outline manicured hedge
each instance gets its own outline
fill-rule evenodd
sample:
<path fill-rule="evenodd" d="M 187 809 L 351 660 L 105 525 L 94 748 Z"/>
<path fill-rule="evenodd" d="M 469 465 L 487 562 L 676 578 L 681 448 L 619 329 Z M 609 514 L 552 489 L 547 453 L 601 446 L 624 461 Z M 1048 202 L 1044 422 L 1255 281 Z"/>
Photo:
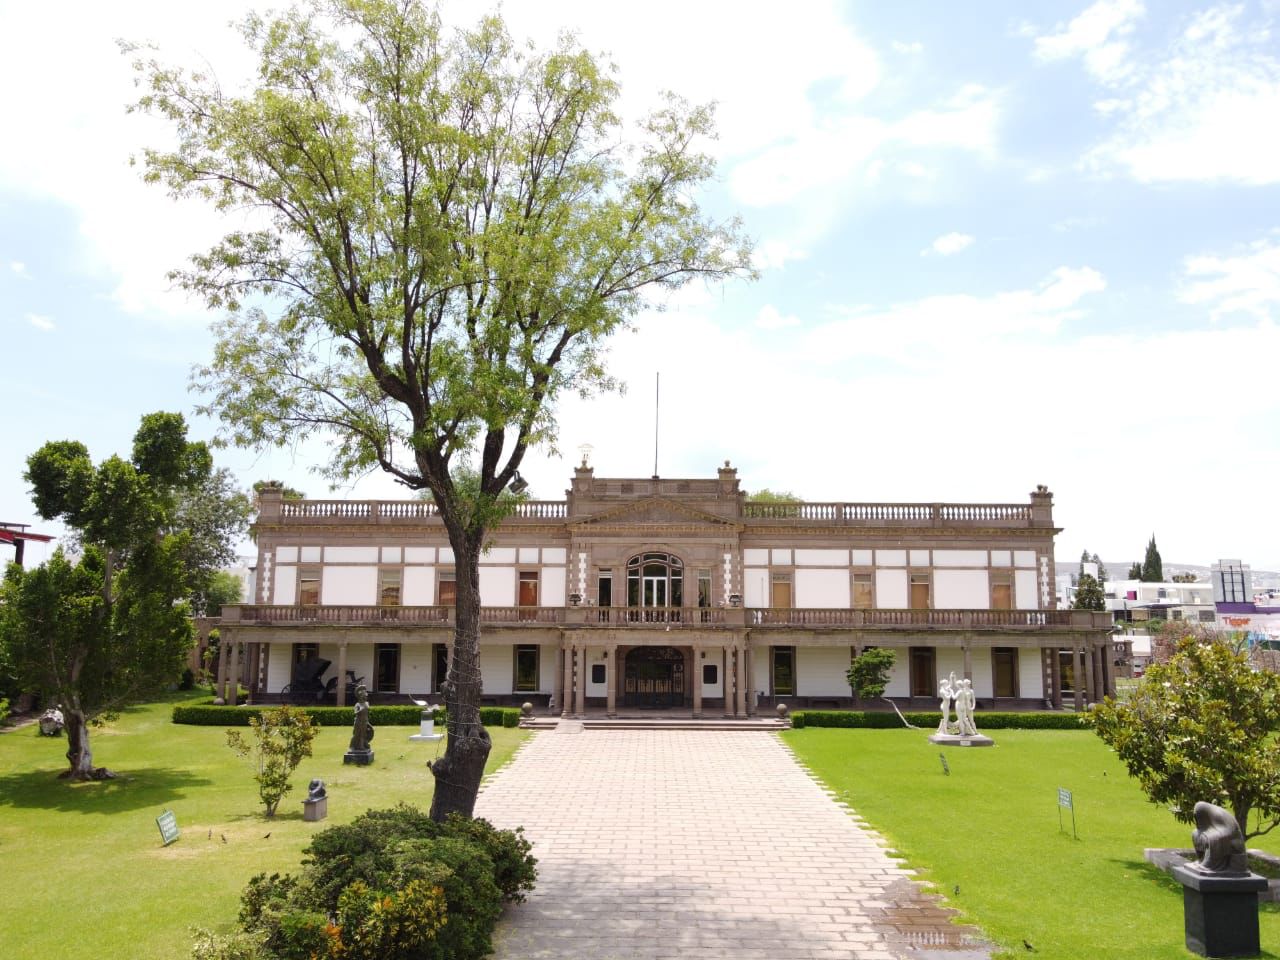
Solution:
<path fill-rule="evenodd" d="M 980 731 L 986 729 L 1084 729 L 1083 714 L 1064 712 L 980 712 L 975 715 L 975 721 Z M 891 711 L 804 711 L 793 711 L 790 715 L 793 728 L 816 727 L 857 728 L 900 728 L 903 722 Z M 903 714 L 910 723 L 926 729 L 936 727 L 941 716 L 937 711 L 927 712 L 908 712 Z"/>
<path fill-rule="evenodd" d="M 173 707 L 172 720 L 175 724 L 212 726 L 248 726 L 249 718 L 260 714 L 263 709 L 269 709 L 274 705 L 263 705 L 228 707 L 205 703 L 186 706 L 181 705 Z M 412 705 L 370 705 L 370 721 L 376 726 L 419 726 L 422 710 Z M 321 726 L 351 726 L 354 719 L 353 707 L 312 706 L 303 708 L 314 724 Z M 520 709 L 512 707 L 481 707 L 480 721 L 487 726 L 517 727 L 520 719 Z M 443 710 L 436 713 L 436 724 L 442 727 L 446 718 Z"/>

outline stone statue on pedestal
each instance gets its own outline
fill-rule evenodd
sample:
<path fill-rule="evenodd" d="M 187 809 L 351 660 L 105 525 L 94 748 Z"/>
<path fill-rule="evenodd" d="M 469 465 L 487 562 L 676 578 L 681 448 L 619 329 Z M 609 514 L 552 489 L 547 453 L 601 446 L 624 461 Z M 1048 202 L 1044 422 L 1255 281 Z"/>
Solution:
<path fill-rule="evenodd" d="M 354 706 L 354 716 L 352 736 L 349 744 L 349 748 L 344 757 L 344 764 L 367 765 L 373 763 L 374 755 L 370 745 L 375 733 L 369 717 L 368 693 L 364 684 L 358 684 L 355 691 L 356 702 Z"/>

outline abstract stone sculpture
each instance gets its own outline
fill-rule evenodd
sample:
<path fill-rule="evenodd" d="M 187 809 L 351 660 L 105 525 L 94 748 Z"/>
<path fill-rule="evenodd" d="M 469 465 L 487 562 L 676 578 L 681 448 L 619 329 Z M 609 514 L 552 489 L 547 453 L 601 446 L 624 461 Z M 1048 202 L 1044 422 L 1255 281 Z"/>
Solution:
<path fill-rule="evenodd" d="M 44 736 L 57 736 L 61 734 L 65 725 L 65 720 L 61 710 L 57 707 L 46 710 L 38 720 L 40 733 Z"/>
<path fill-rule="evenodd" d="M 319 779 L 314 779 L 310 781 L 308 789 L 308 799 L 314 801 L 326 798 L 327 794 L 326 788 L 323 780 Z"/>
<path fill-rule="evenodd" d="M 1245 875 L 1249 872 L 1245 843 L 1238 823 L 1233 815 L 1224 808 L 1202 801 L 1196 803 L 1193 811 L 1196 827 L 1192 835 L 1193 845 L 1201 860 L 1189 866 L 1201 873 L 1227 875 Z"/>
<path fill-rule="evenodd" d="M 1258 894 L 1267 888 L 1266 878 L 1249 872 L 1243 836 L 1233 815 L 1222 807 L 1202 801 L 1196 804 L 1193 811 L 1196 827 L 1191 839 L 1201 860 L 1174 867 L 1173 876 L 1184 886 L 1184 921 L 1185 943 L 1190 951 L 1209 957 L 1251 957 L 1260 954 Z"/>

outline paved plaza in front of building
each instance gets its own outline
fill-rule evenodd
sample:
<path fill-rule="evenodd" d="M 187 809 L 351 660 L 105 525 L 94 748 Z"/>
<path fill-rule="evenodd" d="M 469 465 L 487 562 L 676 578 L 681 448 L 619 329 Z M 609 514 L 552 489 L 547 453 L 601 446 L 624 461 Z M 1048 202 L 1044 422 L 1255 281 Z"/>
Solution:
<path fill-rule="evenodd" d="M 525 903 L 508 908 L 494 936 L 497 960 L 653 960 L 733 957 L 737 960 L 890 960 L 894 958 L 977 960 L 990 954 L 973 929 L 949 924 L 948 914 L 884 848 L 883 843 L 805 772 L 777 735 L 760 732 L 669 730 L 582 730 L 580 724 L 563 724 L 559 730 L 537 733 L 484 787 L 475 812 L 502 827 L 525 826 L 538 860 L 538 886 Z"/>

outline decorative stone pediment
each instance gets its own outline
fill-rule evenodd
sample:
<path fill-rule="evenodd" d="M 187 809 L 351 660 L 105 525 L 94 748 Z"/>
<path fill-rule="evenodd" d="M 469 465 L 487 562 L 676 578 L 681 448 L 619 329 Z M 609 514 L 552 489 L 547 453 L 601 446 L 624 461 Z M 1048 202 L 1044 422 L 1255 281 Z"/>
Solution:
<path fill-rule="evenodd" d="M 685 527 L 692 525 L 713 526 L 727 532 L 740 529 L 742 524 L 690 506 L 675 500 L 662 497 L 650 497 L 631 502 L 601 513 L 571 521 L 569 525 L 584 532 L 596 528 L 604 527 L 670 525 Z"/>

